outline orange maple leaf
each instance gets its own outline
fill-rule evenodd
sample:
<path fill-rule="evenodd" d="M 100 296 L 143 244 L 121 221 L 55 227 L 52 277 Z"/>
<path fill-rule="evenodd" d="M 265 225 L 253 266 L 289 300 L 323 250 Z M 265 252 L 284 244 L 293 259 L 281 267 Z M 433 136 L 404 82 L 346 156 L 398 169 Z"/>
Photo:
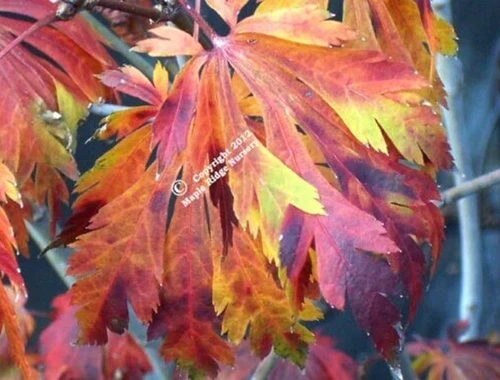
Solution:
<path fill-rule="evenodd" d="M 36 379 L 35 371 L 31 367 L 25 355 L 25 346 L 28 336 L 32 331 L 34 326 L 32 321 L 28 316 L 28 319 L 17 313 L 18 309 L 16 303 L 25 301 L 25 297 L 16 297 L 19 301 L 15 303 L 15 298 L 14 293 L 19 290 L 14 290 L 0 283 L 0 347 L 3 346 L 6 338 L 8 350 L 8 359 L 14 363 L 19 369 L 23 378 L 27 380 Z"/>
<path fill-rule="evenodd" d="M 165 77 L 153 85 L 132 68 L 106 74 L 103 82 L 150 104 L 112 115 L 96 136 L 106 138 L 116 135 L 122 141 L 86 176 L 77 209 L 81 216 L 69 241 L 84 233 L 73 245 L 77 250 L 71 261 L 70 273 L 79 277 L 71 292 L 81 327 L 80 342 L 106 342 L 106 329 L 120 333 L 128 324 L 127 300 L 144 323 L 150 324 L 150 338 L 167 334 L 161 350 L 166 359 L 174 359 L 192 372 L 217 373 L 217 362 L 229 363 L 233 360 L 229 347 L 218 334 L 220 322 L 230 341 L 238 343 L 247 324 L 254 351 L 263 356 L 273 343 L 277 352 L 303 365 L 308 333 L 292 322 L 307 318 L 310 295 L 315 296 L 315 284 L 330 306 L 343 309 L 348 301 L 360 326 L 372 336 L 376 346 L 386 359 L 394 359 L 399 348 L 401 314 L 390 298 L 409 294 L 411 317 L 421 296 L 425 272 L 425 261 L 421 245 L 430 243 L 434 260 L 438 258 L 443 234 L 443 219 L 433 201 L 440 197 L 429 171 L 437 167 L 449 168 L 451 160 L 440 120 L 424 102 L 430 81 L 425 75 L 416 75 L 413 60 L 391 60 L 383 52 L 348 47 L 358 38 L 356 32 L 344 24 L 330 20 L 325 1 L 262 1 L 254 16 L 237 23 L 238 13 L 247 1 L 207 1 L 232 29 L 224 38 L 206 30 L 214 47 L 206 50 L 187 33 L 165 25 L 151 31 L 154 37 L 138 43 L 136 50 L 155 56 L 193 55 L 175 79 L 168 95 Z M 233 273 L 253 273 L 252 265 L 277 282 L 266 284 L 262 292 L 279 295 L 283 309 L 266 317 L 250 279 L 241 284 Z M 118 184 L 107 180 L 107 174 L 124 175 L 138 161 L 130 179 Z M 151 129 L 152 164 L 141 174 L 150 157 L 144 147 Z M 126 155 L 131 146 L 140 146 L 133 158 Z M 266 323 L 277 327 L 274 336 L 265 330 Z M 283 332 L 286 326 L 300 329 L 296 334 Z M 322 159 L 321 167 L 311 157 Z M 109 186 L 112 196 L 104 194 Z"/>

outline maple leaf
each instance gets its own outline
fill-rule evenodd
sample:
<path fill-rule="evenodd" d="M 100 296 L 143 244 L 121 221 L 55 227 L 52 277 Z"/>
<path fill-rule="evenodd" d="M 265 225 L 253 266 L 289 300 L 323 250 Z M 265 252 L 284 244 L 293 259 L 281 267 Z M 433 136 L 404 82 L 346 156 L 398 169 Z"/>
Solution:
<path fill-rule="evenodd" d="M 40 337 L 40 344 L 41 362 L 44 368 L 43 377 L 57 380 L 71 378 L 113 379 L 117 377 L 125 379 L 138 379 L 151 370 L 151 365 L 145 353 L 141 347 L 130 334 L 119 335 L 111 334 L 109 343 L 105 347 L 93 346 L 78 346 L 74 344 L 77 338 L 78 328 L 75 317 L 76 308 L 70 305 L 70 294 L 64 294 L 55 298 L 52 303 L 54 310 L 54 320 L 42 333 Z"/>
<path fill-rule="evenodd" d="M 429 0 L 346 0 L 344 4 L 344 18 L 347 24 L 351 25 L 359 31 L 362 37 L 352 45 L 357 47 L 379 49 L 383 51 L 392 59 L 412 64 L 419 73 L 427 78 L 432 86 L 425 93 L 427 102 L 444 102 L 444 91 L 435 67 L 435 57 L 438 52 L 450 56 L 455 54 L 457 50 L 456 36 L 451 25 L 434 14 Z"/>
<path fill-rule="evenodd" d="M 25 356 L 25 345 L 27 337 L 32 329 L 29 321 L 20 311 L 25 299 L 26 289 L 16 258 L 17 245 L 14 235 L 14 231 L 11 225 L 7 214 L 4 209 L 5 202 L 21 203 L 21 198 L 14 175 L 7 166 L 0 162 L 0 280 L 2 280 L 0 284 L 0 353 L 6 350 L 4 346 L 8 346 L 8 355 L 12 361 L 20 370 L 24 378 L 28 379 L 35 378 Z M 12 289 L 3 284 L 4 277 L 8 278 L 12 286 Z"/>
<path fill-rule="evenodd" d="M 22 306 L 25 301 L 25 297 L 13 295 L 18 291 L 10 288 L 3 284 L 0 284 L 0 353 L 3 362 L 6 350 L 8 361 L 12 361 L 19 369 L 23 378 L 28 380 L 36 378 L 34 371 L 30 366 L 25 355 L 25 345 L 28 337 L 32 332 L 34 328 L 34 324 L 32 318 L 23 311 Z"/>
<path fill-rule="evenodd" d="M 98 139 L 107 139 L 115 137 L 121 141 L 97 160 L 94 166 L 80 178 L 74 190 L 79 196 L 72 206 L 72 213 L 63 230 L 53 242 L 45 249 L 46 251 L 55 247 L 72 243 L 78 236 L 86 232 L 90 221 L 100 208 L 120 195 L 140 178 L 146 168 L 147 163 L 150 156 L 151 122 L 158 110 L 161 103 L 167 97 L 168 74 L 162 64 L 157 64 L 154 71 L 152 84 L 140 71 L 128 65 L 120 70 L 106 71 L 101 76 L 101 80 L 109 86 L 123 93 L 145 101 L 148 105 L 135 107 L 114 113 L 103 120 L 103 126 L 96 131 L 94 137 Z"/>
<path fill-rule="evenodd" d="M 225 314 L 222 323 L 222 333 L 227 333 L 229 341 L 237 345 L 242 341 L 248 329 L 248 339 L 254 352 L 262 358 L 268 354 L 273 346 L 278 355 L 289 358 L 298 365 L 303 367 L 306 359 L 307 344 L 314 340 L 312 333 L 297 321 L 293 304 L 288 299 L 285 291 L 276 281 L 277 274 L 273 273 L 260 245 L 260 241 L 254 239 L 245 232 L 237 228 L 234 235 L 233 248 L 228 256 L 214 255 L 214 275 L 213 290 L 215 311 L 219 314 Z M 316 320 L 322 317 L 322 313 L 309 303 L 299 317 L 302 320 Z"/>
<path fill-rule="evenodd" d="M 414 62 L 390 59 L 382 52 L 348 47 L 357 33 L 343 23 L 330 20 L 325 1 L 261 2 L 255 15 L 238 22 L 238 13 L 247 1 L 207 1 L 232 29 L 228 36 L 212 36 L 213 49 L 206 50 L 187 33 L 165 25 L 151 30 L 153 37 L 138 43 L 135 50 L 155 56 L 192 55 L 167 92 L 165 76 L 155 86 L 131 67 L 103 75 L 104 82 L 149 104 L 112 115 L 96 136 L 106 138 L 116 135 L 121 141 L 87 177 L 70 240 L 76 251 L 71 260 L 69 273 L 79 277 L 71 291 L 81 329 L 80 343 L 106 342 L 108 330 L 121 333 L 128 324 L 127 300 L 142 322 L 149 324 L 149 338 L 166 337 L 161 349 L 164 359 L 175 360 L 193 375 L 216 374 L 219 363 L 232 363 L 231 350 L 218 333 L 219 328 L 234 343 L 241 341 L 247 327 L 253 350 L 261 357 L 272 348 L 302 365 L 310 335 L 298 322 L 314 314 L 307 298 L 318 295 L 317 287 L 330 306 L 342 309 L 349 303 L 360 326 L 371 335 L 377 348 L 387 360 L 395 359 L 399 349 L 403 319 L 391 299 L 409 294 L 409 315 L 413 316 L 422 293 L 426 267 L 422 245 L 431 245 L 432 259 L 438 259 L 443 233 L 443 219 L 433 202 L 440 197 L 431 175 L 433 169 L 452 165 L 440 119 L 424 103 L 429 80 L 415 73 Z M 136 162 L 127 156 L 125 147 L 137 146 L 138 163 L 130 180 L 116 184 L 106 179 L 109 173 L 125 173 Z M 263 300 L 271 295 L 279 301 L 272 313 L 263 313 Z M 150 132 L 153 153 L 150 159 L 144 145 Z M 253 284 L 260 271 L 268 280 Z M 113 197 L 105 194 L 109 186 Z M 285 333 L 292 326 L 295 332 Z"/>
<path fill-rule="evenodd" d="M 290 23 L 282 17 L 281 8 L 265 7 L 265 1 L 261 6 L 275 18 L 276 27 L 257 32 L 262 12 L 235 25 L 229 37 L 217 37 L 213 51 L 195 54 L 194 60 L 206 57 L 205 67 L 201 74 L 203 84 L 205 76 L 218 77 L 219 93 L 213 90 L 212 99 L 218 99 L 232 125 L 245 125 L 245 119 L 241 116 L 228 88 L 227 65 L 231 65 L 263 108 L 267 148 L 297 173 L 316 187 L 329 217 L 313 217 L 297 212 L 298 218 L 290 217 L 294 230 L 285 224 L 282 247 L 288 246 L 293 255 L 287 262 L 301 261 L 313 241 L 318 248 L 320 289 L 331 305 L 343 308 L 347 291 L 361 326 L 373 334 L 378 348 L 388 357 L 399 340 L 399 333 L 393 329 L 399 318 L 399 313 L 386 297 L 397 294 L 397 280 L 378 260 L 359 254 L 358 250 L 387 254 L 396 271 L 406 263 L 412 269 L 402 277 L 412 298 L 412 315 L 420 298 L 424 271 L 424 257 L 418 245 L 419 240 L 433 243 L 434 257 L 438 255 L 442 233 L 442 221 L 437 209 L 429 202 L 439 197 L 431 179 L 398 163 L 399 156 L 424 166 L 427 160 L 440 167 L 449 167 L 451 163 L 443 130 L 438 117 L 417 102 L 408 102 L 405 94 L 413 92 L 413 99 L 422 99 L 415 92 L 427 86 L 428 82 L 416 75 L 412 66 L 389 60 L 379 53 L 331 47 L 352 39 L 352 32 L 334 22 L 328 38 L 320 33 L 313 35 L 302 25 L 305 32 L 289 37 L 280 25 Z M 248 222 L 253 233 L 260 229 L 268 257 L 275 259 L 276 248 L 285 208 L 279 208 L 280 202 L 248 201 L 248 191 L 255 179 L 242 182 L 238 178 L 238 170 L 229 174 L 229 184 L 234 200 L 234 210 L 243 228 Z M 341 194 L 323 179 L 308 157 L 298 136 L 297 125 L 314 139 L 339 180 Z M 138 45 L 137 49 L 156 54 L 179 54 L 175 33 L 168 37 L 169 29 L 159 28 L 154 32 L 158 37 Z M 219 133 L 226 146 L 237 134 L 211 116 L 223 131 Z M 355 207 L 367 211 L 386 224 L 387 232 L 402 252 L 384 236 L 384 230 L 374 218 Z M 230 25 L 233 19 L 223 5 L 212 3 Z M 194 43 L 184 43 L 187 55 L 198 51 Z M 377 154 L 363 145 L 366 141 L 387 155 Z M 360 224 L 373 235 L 361 236 L 356 232 Z M 373 298 L 373 305 L 366 311 L 362 299 Z M 432 221 L 438 228 L 430 230 L 423 220 Z M 238 12 L 240 3 L 233 3 L 232 16 Z M 376 317 L 376 310 L 386 310 L 384 318 Z M 369 281 L 375 272 L 380 274 L 379 281 Z M 407 218 L 415 213 L 422 217 L 416 221 Z M 337 250 L 338 262 L 332 261 L 332 253 Z M 345 242 L 350 230 L 352 241 L 348 246 Z M 253 205 L 254 219 L 247 217 Z M 171 124 L 162 124 L 168 130 L 172 129 Z M 306 10 L 299 1 L 298 9 Z M 302 36 L 299 45 L 296 35 Z M 214 106 L 211 115 L 219 110 Z M 417 243 L 409 236 L 416 236 Z"/>
<path fill-rule="evenodd" d="M 24 282 L 20 274 L 20 270 L 18 266 L 16 258 L 17 246 L 13 231 L 8 215 L 4 209 L 4 205 L 8 202 L 21 203 L 21 196 L 18 191 L 17 182 L 13 173 L 9 170 L 7 166 L 0 162 L 0 267 L 1 277 L 6 276 L 12 284 L 26 294 Z"/>
<path fill-rule="evenodd" d="M 218 363 L 232 364 L 233 358 L 229 346 L 217 333 L 214 328 L 217 324 L 212 301 L 212 280 L 213 272 L 211 247 L 215 238 L 211 236 L 204 210 L 204 204 L 201 200 L 178 212 L 174 213 L 169 223 L 165 241 L 164 256 L 164 272 L 161 287 L 161 303 L 148 330 L 148 338 L 153 339 L 167 335 L 159 351 L 166 360 L 176 360 L 177 364 L 188 371 L 192 377 L 205 374 L 215 376 L 218 369 Z M 189 178 L 193 169 L 187 163 L 183 168 L 183 175 Z M 194 182 L 186 182 L 188 189 Z M 178 201 L 175 208 L 183 207 Z"/>
<path fill-rule="evenodd" d="M 408 343 L 407 348 L 410 355 L 414 358 L 412 366 L 418 375 L 428 379 L 446 379 L 450 380 L 467 379 L 492 379 L 500 377 L 500 347 L 496 343 L 491 343 L 486 340 L 471 341 L 460 343 L 454 339 L 438 340 L 434 340 L 421 339 L 421 340 Z"/>
<path fill-rule="evenodd" d="M 61 174 L 70 179 L 76 180 L 78 171 L 72 155 L 76 145 L 76 129 L 79 121 L 87 112 L 86 108 L 89 101 L 96 101 L 102 97 L 113 97 L 111 92 L 93 76 L 115 65 L 96 35 L 81 18 L 77 18 L 72 24 L 54 23 L 54 28 L 43 28 L 25 38 L 26 46 L 18 45 L 9 50 L 6 54 L 2 53 L 0 69 L 0 84 L 10 95 L 4 98 L 0 104 L 1 120 L 3 127 L 0 132 L 0 161 L 4 162 L 15 175 L 22 193 L 31 201 L 43 204 L 47 201 L 51 214 L 51 233 L 55 234 L 55 222 L 60 216 L 60 203 L 68 203 L 68 193 Z M 31 24 L 26 18 L 41 19 L 55 12 L 56 5 L 44 0 L 25 0 L 19 1 L 1 0 L 0 5 L 0 21 L 0 49 L 6 48 L 14 37 L 25 31 Z M 32 176 L 35 183 L 33 192 L 24 190 L 32 187 Z M 23 15 L 23 19 L 6 15 Z"/>
<path fill-rule="evenodd" d="M 377 155 L 348 136 L 346 125 L 353 131 L 357 125 L 370 125 L 367 135 L 378 133 L 380 145 L 375 147 L 388 153 L 390 148 L 378 127 L 379 123 L 396 145 L 400 142 L 395 134 L 391 135 L 391 129 L 415 128 L 412 118 L 418 123 L 421 118 L 407 112 L 423 112 L 420 105 L 399 104 L 393 94 L 424 88 L 426 82 L 415 76 L 413 67 L 389 61 L 377 53 L 342 49 L 331 49 L 332 38 L 320 40 L 305 33 L 301 44 L 251 32 L 252 17 L 242 21 L 242 32 L 237 24 L 232 34 L 225 38 L 217 37 L 217 48 L 208 53 L 208 61 L 202 75 L 222 75 L 228 62 L 232 66 L 267 112 L 264 116 L 266 131 L 267 147 L 299 174 L 311 172 L 312 165 L 303 163 L 291 158 L 293 153 L 302 160 L 303 154 L 283 150 L 283 146 L 290 146 L 299 153 L 300 142 L 296 137 L 295 123 L 316 139 L 328 163 L 340 178 L 344 193 L 361 208 L 367 208 L 379 218 L 384 214 L 383 221 L 389 224 L 395 215 L 401 224 L 391 228 L 392 234 L 405 249 L 406 257 L 396 254 L 393 262 L 406 259 L 414 264 L 416 273 L 411 274 L 406 282 L 413 297 L 418 300 L 423 271 L 423 256 L 417 245 L 406 234 L 410 229 L 418 236 L 435 244 L 435 256 L 439 250 L 439 236 L 408 220 L 393 204 L 398 199 L 405 208 L 418 210 L 439 225 L 442 221 L 429 201 L 438 197 L 437 192 L 430 193 L 424 189 L 431 181 L 420 175 L 419 191 L 410 193 L 409 170 L 381 155 Z M 405 137 L 401 141 L 400 153 L 408 159 L 424 164 L 424 154 L 435 159 L 435 164 L 446 167 L 451 165 L 444 134 L 436 116 L 427 125 L 423 121 L 421 139 L 428 139 L 424 132 L 434 131 L 442 137 L 430 140 L 431 146 L 423 140 L 418 143 Z M 366 225 L 372 225 L 373 235 L 363 242 L 355 229 L 350 260 L 353 265 L 356 260 L 371 260 L 358 257 L 357 249 L 381 253 L 395 252 L 395 247 L 382 237 L 384 230 L 366 215 Z M 342 267 L 325 265 L 328 261 L 323 261 L 324 275 L 320 274 L 320 286 L 332 305 L 343 308 L 345 288 L 338 284 L 327 285 L 326 279 L 337 278 L 331 275 L 335 267 L 336 273 L 344 272 Z M 325 183 L 322 199 L 324 206 L 329 192 L 332 199 L 328 222 L 346 226 L 346 220 L 338 221 L 338 202 L 345 204 L 347 217 L 356 210 L 340 194 L 335 197 L 335 188 Z M 282 218 L 273 226 L 268 224 L 274 218 L 261 214 L 256 223 L 268 223 L 261 231 L 268 251 L 276 251 L 272 246 L 277 240 Z M 393 194 L 383 194 L 384 189 L 372 182 L 375 178 L 368 178 L 370 160 L 387 178 L 387 184 L 395 178 L 401 178 L 401 184 L 390 189 Z M 353 300 L 375 293 L 390 294 L 394 292 L 394 279 L 364 292 L 358 291 L 352 294 Z M 175 35 L 165 45 L 161 38 L 148 40 L 147 46 L 139 44 L 138 50 L 167 51 L 175 42 Z M 235 211 L 241 223 L 249 222 L 238 211 L 238 194 L 247 192 L 249 184 L 238 187 L 239 183 L 230 184 L 234 174 L 229 176 L 229 183 L 235 199 Z M 398 314 L 384 296 L 376 295 L 379 299 L 377 308 L 389 310 L 386 315 L 391 322 L 397 322 Z M 329 245 L 320 246 L 319 260 L 331 253 L 333 239 L 325 234 L 316 237 L 315 243 L 323 241 Z M 400 339 L 395 331 L 391 334 L 380 333 L 381 346 L 392 346 Z M 229 96 L 221 91 L 219 98 L 227 108 L 235 110 L 235 103 L 231 104 Z M 383 109 L 381 113 L 386 121 L 373 119 L 372 103 Z M 341 262 L 348 256 L 344 241 L 346 233 L 339 233 L 337 240 L 342 241 Z M 305 232 L 304 248 L 311 244 L 313 234 L 308 227 L 301 226 Z M 353 38 L 344 28 L 338 28 L 339 40 Z M 347 287 L 355 289 L 354 283 L 362 277 L 369 278 L 369 273 L 360 272 Z M 282 125 L 282 134 L 289 138 L 286 144 L 278 139 L 277 125 Z M 362 325 L 369 330 L 382 330 L 367 319 Z M 360 223 L 362 212 L 358 210 L 359 217 L 350 218 L 351 223 Z M 373 272 L 381 273 L 378 262 L 373 261 Z M 320 231 L 338 231 L 340 228 L 320 227 Z M 358 263 L 351 268 L 371 268 L 366 264 Z M 274 209 L 273 215 L 284 215 L 284 209 Z M 406 152 L 403 148 L 408 147 L 410 143 L 418 149 Z M 242 118 L 233 117 L 233 124 L 242 124 Z M 321 177 L 317 177 L 315 185 L 320 191 Z M 365 165 L 359 156 L 371 157 Z M 372 206 L 366 205 L 369 198 L 376 200 Z M 167 29 L 155 33 L 166 37 Z M 374 71 L 378 72 L 377 76 L 367 76 Z M 368 112 L 358 112 L 365 107 L 369 108 Z M 256 231 L 258 226 L 250 225 L 251 230 Z M 360 200 L 360 191 L 366 195 Z M 250 207 L 247 200 L 244 211 Z M 362 190 L 359 181 L 365 182 Z M 389 273 L 381 278 L 391 278 Z M 365 136 L 364 131 L 355 135 Z M 308 176 L 309 183 L 315 177 Z M 386 172 L 395 172 L 392 177 Z M 346 170 L 346 163 L 352 166 Z M 393 338 L 381 338 L 388 335 Z M 343 120 L 336 115 L 336 110 Z M 178 53 L 177 44 L 174 51 Z M 278 140 L 273 147 L 274 139 Z"/>

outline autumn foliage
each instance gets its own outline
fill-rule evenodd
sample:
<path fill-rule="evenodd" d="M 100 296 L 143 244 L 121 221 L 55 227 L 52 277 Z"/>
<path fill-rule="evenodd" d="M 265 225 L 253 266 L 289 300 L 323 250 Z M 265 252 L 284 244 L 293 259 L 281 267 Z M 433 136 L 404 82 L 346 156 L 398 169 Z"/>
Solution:
<path fill-rule="evenodd" d="M 410 342 L 407 347 L 410 355 L 414 357 L 413 363 L 413 367 L 417 375 L 423 378 L 430 379 L 444 379 L 455 380 L 467 378 L 468 379 L 494 379 L 500 377 L 500 347 L 497 334 L 493 334 L 487 339 L 480 339 L 464 342 L 459 342 L 460 335 L 467 329 L 468 325 L 466 321 L 460 321 L 448 329 L 447 339 L 435 340 L 417 338 L 414 342 Z"/>
<path fill-rule="evenodd" d="M 254 15 L 241 20 L 237 17 L 247 0 L 206 0 L 231 29 L 226 37 L 201 28 L 213 45 L 204 47 L 186 31 L 159 24 L 133 50 L 159 58 L 151 79 L 132 66 L 117 67 L 81 16 L 39 30 L 0 59 L 0 84 L 10 95 L 0 102 L 0 271 L 18 292 L 26 292 L 14 255 L 28 241 L 22 218 L 30 219 L 30 205 L 48 205 L 54 223 L 61 219 L 60 204 L 69 202 L 65 179 L 77 180 L 72 214 L 52 246 L 64 244 L 74 249 L 67 273 L 77 279 L 66 297 L 56 299 L 57 318 L 41 337 L 41 355 L 51 379 L 91 370 L 107 379 L 121 365 L 108 358 L 111 348 L 125 341 L 130 318 L 128 304 L 148 330 L 148 339 L 163 338 L 160 353 L 166 361 L 173 360 L 191 375 L 213 376 L 238 361 L 235 347 L 242 344 L 260 360 L 271 351 L 314 374 L 323 368 L 309 367 L 308 361 L 349 360 L 322 338 L 316 339 L 304 322 L 322 319 L 321 299 L 336 309 L 350 308 L 361 329 L 369 333 L 378 352 L 391 363 L 398 357 L 404 329 L 415 313 L 429 273 L 440 255 L 444 221 L 435 203 L 440 198 L 434 181 L 437 170 L 451 168 L 452 162 L 440 116 L 440 106 L 445 104 L 443 88 L 434 68 L 435 54 L 453 55 L 457 51 L 452 28 L 433 14 L 429 0 L 345 0 L 342 22 L 332 20 L 325 0 L 260 0 Z M 77 128 L 89 102 L 117 100 L 120 94 L 135 97 L 144 104 L 116 112 L 105 118 L 93 138 L 116 143 L 81 177 L 73 157 Z M 0 1 L 0 49 L 37 19 L 55 11 L 55 5 L 43 0 Z M 12 318 L 13 306 L 0 286 L 0 319 L 8 340 L 12 358 L 26 377 L 30 376 L 18 322 Z M 76 347 L 92 364 L 77 363 L 60 338 L 82 345 L 108 343 L 107 348 Z M 163 57 L 191 56 L 175 78 L 162 64 Z M 132 370 L 139 376 L 150 368 L 146 358 Z M 136 355 L 136 342 L 128 342 L 123 355 Z M 355 373 L 351 363 L 345 368 L 347 379 Z M 296 371 L 282 363 L 274 371 Z M 59 334 L 56 326 L 64 325 L 68 336 Z M 430 247 L 430 259 L 424 255 L 424 247 Z"/>

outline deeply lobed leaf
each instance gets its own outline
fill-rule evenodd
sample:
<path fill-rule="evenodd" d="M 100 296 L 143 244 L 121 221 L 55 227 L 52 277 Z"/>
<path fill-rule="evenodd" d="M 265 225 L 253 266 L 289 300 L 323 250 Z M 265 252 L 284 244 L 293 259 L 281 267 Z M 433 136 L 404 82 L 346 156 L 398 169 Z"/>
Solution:
<path fill-rule="evenodd" d="M 2 277 L 6 277 L 17 292 L 26 292 L 14 253 L 28 254 L 28 235 L 24 221 L 31 218 L 33 213 L 32 203 L 48 207 L 51 217 L 51 233 L 55 236 L 55 224 L 61 213 L 61 203 L 67 203 L 69 196 L 64 177 L 75 180 L 79 175 L 73 155 L 76 145 L 76 132 L 79 122 L 87 113 L 87 104 L 102 97 L 113 98 L 112 91 L 107 88 L 93 75 L 115 65 L 94 31 L 89 31 L 89 26 L 80 17 L 72 24 L 55 23 L 53 27 L 45 27 L 27 37 L 23 44 L 18 45 L 0 57 L 0 81 L 4 94 L 0 102 L 0 222 L 0 269 Z M 40 0 L 0 0 L 0 51 L 10 44 L 15 37 L 29 28 L 33 20 L 42 19 L 55 12 L 55 5 L 48 1 Z M 15 364 L 20 368 L 23 378 L 34 378 L 35 374 L 29 367 L 24 352 L 25 341 L 20 333 L 20 320 L 15 318 L 3 285 L 0 296 L 0 325 L 4 328 Z"/>
<path fill-rule="evenodd" d="M 443 233 L 443 219 L 433 202 L 440 197 L 432 177 L 437 169 L 451 167 L 451 159 L 439 115 L 434 114 L 442 97 L 440 90 L 428 91 L 434 82 L 432 63 L 433 54 L 410 50 L 390 53 L 413 43 L 398 15 L 402 5 L 389 1 L 346 2 L 346 25 L 329 20 L 325 1 L 263 1 L 254 16 L 237 23 L 238 13 L 247 1 L 208 1 L 228 24 L 232 32 L 226 37 L 215 36 L 212 50 L 204 52 L 193 38 L 170 27 L 160 27 L 152 31 L 154 37 L 138 44 L 136 50 L 156 55 L 193 55 L 175 79 L 168 95 L 166 81 L 154 86 L 130 67 L 103 77 L 105 83 L 151 104 L 113 115 L 96 136 L 122 139 L 81 183 L 81 195 L 70 241 L 85 232 L 75 244 L 71 273 L 80 278 L 72 290 L 83 342 L 105 342 L 108 330 L 120 332 L 128 325 L 127 300 L 149 328 L 150 339 L 167 335 L 160 351 L 167 360 L 175 359 L 194 376 L 205 373 L 215 375 L 219 363 L 232 363 L 231 350 L 218 333 L 226 333 L 233 344 L 248 336 L 254 351 L 262 358 L 274 344 L 275 351 L 303 366 L 305 349 L 312 336 L 298 321 L 319 317 L 309 302 L 320 293 L 331 306 L 342 309 L 349 304 L 359 325 L 371 335 L 378 350 L 388 360 L 396 359 L 404 322 L 393 298 L 409 296 L 409 317 L 413 316 L 422 293 L 427 266 L 422 246 L 431 245 L 432 260 L 438 259 Z M 448 36 L 429 27 L 429 9 L 421 2 L 417 19 L 412 12 L 410 27 L 423 28 L 429 43 L 451 52 Z M 106 176 L 129 172 L 134 173 L 123 183 L 110 183 Z M 150 125 L 153 157 L 148 168 L 146 145 Z M 274 298 L 276 309 L 263 311 L 266 297 Z M 379 24 L 364 26 L 369 17 L 379 17 Z M 126 155 L 132 146 L 137 148 L 133 158 Z M 386 35 L 398 35 L 390 45 Z M 104 192 L 109 186 L 112 197 Z"/>
<path fill-rule="evenodd" d="M 7 350 L 7 358 L 18 367 L 23 378 L 29 380 L 36 378 L 35 371 L 31 367 L 25 355 L 25 345 L 28 337 L 31 333 L 34 327 L 33 322 L 29 317 L 25 317 L 22 311 L 18 310 L 25 301 L 25 297 L 18 297 L 16 302 L 14 294 L 16 291 L 0 283 L 0 353 L 4 355 Z"/>

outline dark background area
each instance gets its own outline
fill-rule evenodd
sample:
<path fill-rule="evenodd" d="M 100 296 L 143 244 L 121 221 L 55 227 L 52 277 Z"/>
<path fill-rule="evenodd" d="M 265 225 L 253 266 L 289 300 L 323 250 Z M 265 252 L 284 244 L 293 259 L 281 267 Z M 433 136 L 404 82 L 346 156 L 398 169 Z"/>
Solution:
<path fill-rule="evenodd" d="M 487 0 L 479 2 L 470 0 L 453 1 L 453 14 L 460 45 L 459 57 L 463 64 L 464 80 L 464 111 L 466 118 L 463 143 L 473 158 L 476 176 L 500 167 L 500 121 L 494 114 L 500 115 L 500 0 Z M 407 331 L 407 338 L 417 335 L 433 338 L 444 337 L 446 328 L 457 319 L 459 302 L 460 256 L 456 211 L 453 205 L 445 210 L 447 225 L 447 237 L 437 271 L 423 300 L 416 318 Z M 500 190 L 498 186 L 481 193 L 484 282 L 484 297 L 482 335 L 500 330 Z M 54 296 L 64 292 L 66 288 L 45 259 L 37 259 L 39 251 L 35 244 L 31 244 L 31 259 L 20 258 L 22 271 L 26 280 L 30 297 L 27 304 L 28 309 L 44 313 L 50 311 L 50 303 Z M 373 356 L 373 347 L 367 336 L 358 329 L 349 311 L 342 313 L 334 310 L 327 312 L 325 322 L 320 325 L 322 330 L 334 337 L 339 347 L 353 357 L 361 361 Z M 81 172 L 90 168 L 95 160 L 106 148 L 108 144 L 94 141 L 84 144 L 98 126 L 99 117 L 90 117 L 79 131 L 79 146 L 75 155 Z M 375 379 L 390 379 L 384 363 L 378 363 L 368 377 Z M 443 173 L 440 178 L 443 189 L 452 185 L 451 173 Z M 340 1 L 331 1 L 331 11 L 340 17 L 342 5 Z M 214 13 L 204 9 L 213 25 L 223 31 Z M 48 317 L 37 317 L 37 332 L 48 324 Z M 37 333 L 29 344 L 34 349 Z M 250 4 L 243 12 L 249 12 L 254 4 Z"/>

